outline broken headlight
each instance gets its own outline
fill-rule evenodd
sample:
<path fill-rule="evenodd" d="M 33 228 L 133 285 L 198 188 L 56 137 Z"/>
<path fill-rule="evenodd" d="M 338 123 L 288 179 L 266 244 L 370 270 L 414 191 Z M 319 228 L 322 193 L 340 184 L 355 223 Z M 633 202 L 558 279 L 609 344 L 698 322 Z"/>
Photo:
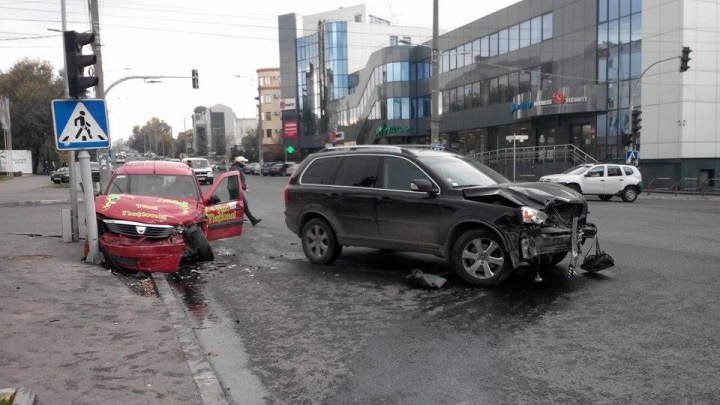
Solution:
<path fill-rule="evenodd" d="M 536 209 L 528 207 L 521 207 L 521 221 L 524 223 L 542 225 L 548 217 L 546 213 Z"/>

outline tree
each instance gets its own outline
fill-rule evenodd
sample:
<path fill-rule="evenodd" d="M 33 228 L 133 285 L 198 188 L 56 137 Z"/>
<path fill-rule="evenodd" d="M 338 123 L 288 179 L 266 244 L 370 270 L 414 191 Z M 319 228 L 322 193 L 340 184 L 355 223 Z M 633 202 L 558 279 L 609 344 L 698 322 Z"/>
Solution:
<path fill-rule="evenodd" d="M 241 150 L 236 154 L 240 155 L 241 154 L 245 157 L 251 161 L 257 161 L 258 154 L 257 147 L 257 132 L 255 128 L 251 128 L 253 129 L 248 129 L 247 134 L 242 138 L 241 143 Z"/>
<path fill-rule="evenodd" d="M 143 153 L 153 152 L 159 155 L 168 155 L 172 153 L 172 147 L 173 141 L 171 128 L 168 124 L 156 117 L 152 117 L 143 127 L 136 125 L 133 128 L 133 133 L 128 141 L 130 147 Z"/>
<path fill-rule="evenodd" d="M 51 109 L 51 100 L 63 98 L 65 84 L 63 78 L 55 75 L 52 65 L 47 61 L 25 59 L 16 63 L 6 72 L 0 72 L 0 95 L 7 97 L 11 100 L 10 110 L 13 138 L 13 149 L 22 150 L 31 150 L 33 159 L 33 168 L 37 169 L 41 161 L 61 161 L 54 145 L 55 142 Z M 4 140 L 0 139 L 3 150 L 8 147 L 4 144 Z"/>

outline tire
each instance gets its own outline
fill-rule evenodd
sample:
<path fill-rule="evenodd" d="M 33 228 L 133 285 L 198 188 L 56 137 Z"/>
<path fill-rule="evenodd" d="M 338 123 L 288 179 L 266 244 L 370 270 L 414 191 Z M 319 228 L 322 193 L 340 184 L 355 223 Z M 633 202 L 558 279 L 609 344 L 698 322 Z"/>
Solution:
<path fill-rule="evenodd" d="M 574 183 L 570 183 L 572 184 L 567 184 L 566 186 L 576 192 L 580 194 L 582 194 L 582 192 L 580 186 Z"/>
<path fill-rule="evenodd" d="M 198 225 L 190 234 L 190 242 L 195 250 L 196 250 L 197 256 L 200 261 L 214 261 L 214 254 L 211 247 L 208 242 L 206 236 L 200 227 Z"/>
<path fill-rule="evenodd" d="M 599 198 L 603 201 L 610 201 L 612 199 L 613 195 L 599 195 Z"/>
<path fill-rule="evenodd" d="M 301 233 L 301 237 L 303 250 L 307 258 L 313 263 L 327 265 L 332 263 L 339 258 L 342 250 L 342 246 L 338 242 L 333 229 L 325 220 L 317 218 L 309 221 L 304 225 Z"/>
<path fill-rule="evenodd" d="M 213 179 L 210 180 L 209 181 L 208 179 L 207 184 L 212 185 L 214 181 Z"/>
<path fill-rule="evenodd" d="M 457 274 L 465 281 L 476 286 L 492 286 L 500 283 L 509 276 L 512 270 L 511 260 L 500 239 L 494 232 L 484 229 L 471 229 L 462 234 L 454 243 L 452 250 L 452 263 Z"/>
<path fill-rule="evenodd" d="M 61 184 L 61 181 L 59 181 L 53 180 L 53 183 L 57 184 Z"/>
<path fill-rule="evenodd" d="M 636 187 L 634 186 L 627 186 L 623 191 L 621 194 L 621 197 L 624 202 L 628 202 L 632 203 L 633 202 L 637 199 L 638 195 L 638 191 Z"/>

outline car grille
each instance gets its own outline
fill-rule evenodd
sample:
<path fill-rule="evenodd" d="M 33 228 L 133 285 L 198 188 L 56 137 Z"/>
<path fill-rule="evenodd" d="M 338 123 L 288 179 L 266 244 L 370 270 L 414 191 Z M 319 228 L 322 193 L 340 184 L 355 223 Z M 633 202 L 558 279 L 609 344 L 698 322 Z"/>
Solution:
<path fill-rule="evenodd" d="M 173 227 L 168 225 L 151 225 L 126 221 L 104 220 L 105 224 L 107 225 L 110 232 L 127 236 L 155 238 L 160 239 L 169 237 L 173 231 Z M 142 227 L 144 230 L 141 234 Z"/>
<path fill-rule="evenodd" d="M 136 266 L 139 261 L 139 259 L 120 256 L 110 255 L 111 260 L 117 264 L 118 265 L 122 266 L 131 267 Z"/>
<path fill-rule="evenodd" d="M 546 211 L 551 222 L 558 225 L 562 225 L 565 227 L 571 227 L 572 223 L 573 217 L 580 215 L 582 208 L 581 206 L 574 204 L 557 204 L 549 207 Z"/>

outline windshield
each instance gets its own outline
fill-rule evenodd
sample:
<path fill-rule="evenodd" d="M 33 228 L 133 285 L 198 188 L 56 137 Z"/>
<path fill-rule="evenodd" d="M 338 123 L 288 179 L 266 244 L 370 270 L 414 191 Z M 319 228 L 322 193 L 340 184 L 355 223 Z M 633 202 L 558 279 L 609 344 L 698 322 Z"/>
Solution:
<path fill-rule="evenodd" d="M 561 174 L 582 174 L 587 171 L 590 167 L 581 165 L 579 166 L 575 166 L 568 169 Z"/>
<path fill-rule="evenodd" d="M 191 168 L 205 168 L 209 167 L 209 165 L 208 161 L 203 159 L 204 160 L 190 160 L 188 161 Z"/>
<path fill-rule="evenodd" d="M 189 199 L 198 200 L 198 195 L 195 176 L 155 175 L 147 174 L 149 175 L 118 175 L 114 177 L 106 194 L 126 194 L 159 197 L 174 199 Z"/>
<path fill-rule="evenodd" d="M 451 187 L 456 188 L 478 186 L 489 186 L 502 183 L 507 183 L 510 181 L 501 175 L 488 167 L 474 160 L 458 156 L 449 155 L 445 156 L 436 156 L 420 157 L 419 160 L 425 164 L 431 171 L 448 183 Z"/>

